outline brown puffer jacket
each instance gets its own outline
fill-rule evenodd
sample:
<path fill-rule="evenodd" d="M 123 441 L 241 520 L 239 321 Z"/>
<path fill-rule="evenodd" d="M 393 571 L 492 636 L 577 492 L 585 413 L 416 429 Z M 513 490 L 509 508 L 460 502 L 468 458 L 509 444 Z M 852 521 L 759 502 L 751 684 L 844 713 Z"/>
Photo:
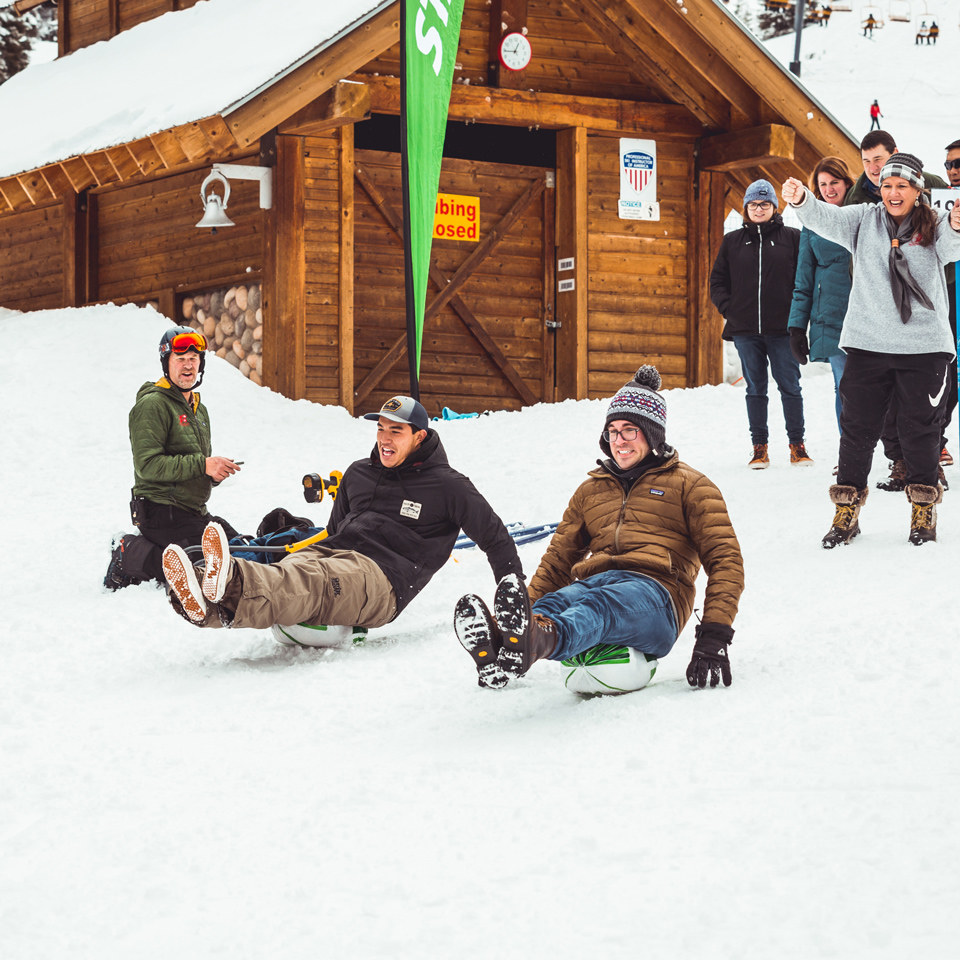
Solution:
<path fill-rule="evenodd" d="M 589 472 L 589 477 L 575 492 L 529 586 L 531 600 L 598 573 L 613 569 L 631 570 L 652 577 L 667 589 L 673 600 L 680 631 L 693 611 L 696 579 L 702 564 L 708 575 L 702 622 L 732 625 L 744 585 L 743 557 L 720 490 L 704 475 L 683 463 L 674 450 L 665 462 L 642 473 L 626 495 L 618 479 L 601 467 Z"/>

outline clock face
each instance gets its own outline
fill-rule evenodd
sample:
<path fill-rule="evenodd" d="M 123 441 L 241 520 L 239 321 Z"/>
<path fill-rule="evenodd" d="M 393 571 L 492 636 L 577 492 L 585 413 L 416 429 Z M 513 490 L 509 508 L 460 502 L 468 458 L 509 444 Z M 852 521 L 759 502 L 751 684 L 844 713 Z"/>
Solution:
<path fill-rule="evenodd" d="M 530 42 L 524 34 L 517 32 L 511 32 L 504 36 L 500 45 L 499 52 L 501 63 L 507 68 L 514 71 L 520 71 L 527 67 L 531 59 L 532 51 Z"/>

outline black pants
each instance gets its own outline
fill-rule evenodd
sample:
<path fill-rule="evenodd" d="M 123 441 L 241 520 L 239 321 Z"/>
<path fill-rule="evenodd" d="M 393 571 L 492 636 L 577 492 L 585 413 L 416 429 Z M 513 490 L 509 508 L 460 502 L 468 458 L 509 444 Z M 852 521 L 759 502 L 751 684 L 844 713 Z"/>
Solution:
<path fill-rule="evenodd" d="M 139 526 L 140 536 L 151 543 L 151 549 L 145 551 L 137 550 L 139 571 L 128 570 L 125 563 L 124 574 L 142 579 L 164 580 L 162 569 L 162 552 L 170 544 L 177 544 L 185 548 L 200 544 L 203 531 L 209 522 L 216 521 L 222 525 L 228 537 L 238 536 L 237 531 L 224 519 L 208 514 L 200 514 L 173 506 L 145 501 L 145 515 Z"/>
<path fill-rule="evenodd" d="M 847 349 L 848 356 L 840 386 L 842 404 L 840 449 L 837 483 L 862 489 L 866 487 L 875 447 L 881 435 L 886 412 L 892 400 L 897 403 L 897 429 L 907 473 L 906 482 L 935 486 L 937 482 L 943 409 L 947 401 L 949 377 L 956 372 L 950 357 L 944 353 L 899 355 Z"/>
<path fill-rule="evenodd" d="M 892 397 L 881 435 L 885 456 L 891 461 L 904 459 L 897 427 L 897 422 L 899 413 L 896 399 Z M 947 434 L 952 420 L 952 414 L 958 403 L 958 388 L 957 367 L 952 365 L 947 388 L 947 401 L 943 411 L 943 418 L 941 426 L 941 448 L 946 447 L 948 440 Z M 952 333 L 955 341 L 957 336 L 956 322 L 956 288 L 954 284 L 948 284 L 949 314 Z"/>

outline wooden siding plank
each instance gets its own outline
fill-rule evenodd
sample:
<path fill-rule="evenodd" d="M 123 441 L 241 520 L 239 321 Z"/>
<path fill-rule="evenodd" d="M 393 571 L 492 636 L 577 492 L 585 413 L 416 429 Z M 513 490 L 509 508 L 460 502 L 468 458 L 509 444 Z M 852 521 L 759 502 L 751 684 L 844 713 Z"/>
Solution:
<path fill-rule="evenodd" d="M 338 359 L 339 376 L 338 389 L 340 402 L 352 415 L 355 411 L 354 394 L 354 278 L 356 268 L 354 254 L 354 213 L 355 207 L 354 184 L 355 165 L 354 132 L 352 125 L 340 128 L 339 184 L 340 192 L 338 300 L 339 300 Z M 369 91 L 365 101 L 369 106 Z"/>

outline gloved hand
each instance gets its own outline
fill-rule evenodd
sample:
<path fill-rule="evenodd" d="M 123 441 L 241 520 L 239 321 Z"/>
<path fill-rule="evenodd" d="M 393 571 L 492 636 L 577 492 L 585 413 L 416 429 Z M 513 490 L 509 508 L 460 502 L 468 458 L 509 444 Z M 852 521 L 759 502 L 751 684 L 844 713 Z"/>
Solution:
<path fill-rule="evenodd" d="M 797 328 L 789 328 L 790 344 L 790 349 L 793 356 L 800 365 L 804 365 L 808 362 L 809 352 L 809 345 L 806 333 L 804 330 Z"/>
<path fill-rule="evenodd" d="M 731 685 L 732 679 L 727 650 L 734 633 L 733 627 L 715 623 L 701 623 L 695 629 L 696 640 L 691 660 L 686 672 L 687 681 L 691 687 L 705 688 L 709 674 L 711 687 L 716 687 L 722 678 L 724 686 Z"/>

